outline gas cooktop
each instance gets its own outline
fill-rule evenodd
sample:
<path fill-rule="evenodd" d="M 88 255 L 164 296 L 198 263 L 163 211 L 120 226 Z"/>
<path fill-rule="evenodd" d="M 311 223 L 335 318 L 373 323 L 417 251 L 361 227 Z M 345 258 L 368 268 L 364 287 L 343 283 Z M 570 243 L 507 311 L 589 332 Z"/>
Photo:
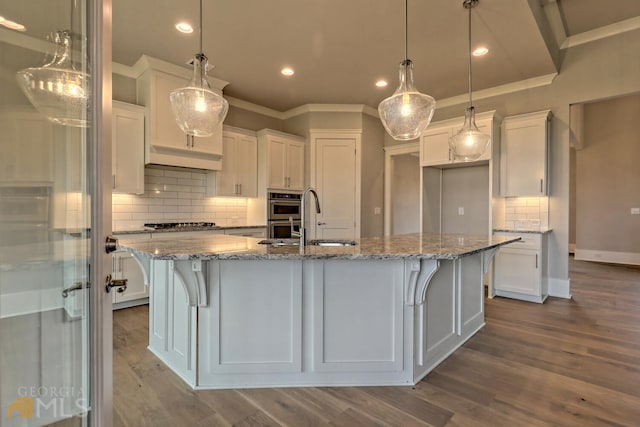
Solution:
<path fill-rule="evenodd" d="M 195 230 L 200 229 L 206 229 L 215 227 L 217 225 L 213 222 L 172 222 L 170 223 L 148 223 L 144 224 L 144 227 L 151 228 L 155 230 L 185 229 Z"/>

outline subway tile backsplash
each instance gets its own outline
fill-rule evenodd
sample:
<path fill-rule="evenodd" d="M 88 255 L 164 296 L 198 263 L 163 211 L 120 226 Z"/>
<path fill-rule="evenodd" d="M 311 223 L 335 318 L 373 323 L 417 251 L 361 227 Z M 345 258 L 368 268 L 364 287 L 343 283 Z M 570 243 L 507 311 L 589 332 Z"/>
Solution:
<path fill-rule="evenodd" d="M 522 230 L 536 230 L 536 231 L 549 228 L 549 201 L 548 197 L 509 197 L 505 199 L 505 225 L 507 229 Z"/>
<path fill-rule="evenodd" d="M 247 199 L 240 198 L 206 197 L 206 172 L 199 170 L 156 165 L 146 165 L 145 170 L 145 194 L 112 194 L 112 224 L 113 230 L 127 230 L 141 228 L 144 223 L 157 222 L 187 222 L 200 221 L 213 222 L 221 226 L 247 225 Z"/>

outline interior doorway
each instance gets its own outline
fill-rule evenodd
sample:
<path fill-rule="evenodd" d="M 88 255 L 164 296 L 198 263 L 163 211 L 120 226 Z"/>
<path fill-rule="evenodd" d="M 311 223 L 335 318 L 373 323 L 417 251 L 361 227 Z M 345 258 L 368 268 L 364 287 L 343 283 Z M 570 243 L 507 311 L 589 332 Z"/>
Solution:
<path fill-rule="evenodd" d="M 413 233 L 418 233 L 420 229 L 420 181 L 419 142 L 385 147 L 385 199 L 384 206 L 385 212 L 384 235 L 390 235 Z"/>

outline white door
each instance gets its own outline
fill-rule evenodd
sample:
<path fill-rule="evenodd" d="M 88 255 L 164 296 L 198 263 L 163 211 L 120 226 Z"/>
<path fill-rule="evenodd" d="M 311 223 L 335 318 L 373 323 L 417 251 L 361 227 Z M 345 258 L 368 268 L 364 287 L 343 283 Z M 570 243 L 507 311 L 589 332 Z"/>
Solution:
<path fill-rule="evenodd" d="M 360 193 L 356 189 L 356 139 L 326 138 L 318 138 L 316 142 L 316 184 L 321 206 L 321 213 L 315 216 L 315 224 L 306 225 L 315 228 L 315 237 L 320 238 L 329 238 L 352 239 L 356 238 L 356 195 Z M 313 211 L 312 205 L 307 205 L 307 212 Z"/>
<path fill-rule="evenodd" d="M 6 121 L 0 120 L 0 147 L 16 144 L 20 170 L 0 176 L 0 423 L 2 427 L 58 425 L 72 426 L 111 425 L 112 409 L 107 403 L 111 401 L 112 365 L 111 295 L 105 292 L 105 279 L 110 267 L 110 257 L 105 250 L 105 239 L 111 228 L 111 41 L 110 37 L 111 17 L 102 17 L 102 11 L 110 9 L 111 0 L 61 2 L 54 7 L 45 0 L 23 1 L 0 0 L 1 15 L 19 20 L 26 28 L 23 33 L 5 29 L 0 42 L 0 68 L 3 74 L 0 101 L 0 113 L 30 120 L 14 120 L 10 132 Z M 71 74 L 41 74 L 45 53 L 51 54 L 52 40 L 43 36 L 53 30 L 64 38 L 63 30 L 71 30 L 76 69 L 81 77 L 72 80 Z M 109 88 L 108 94 L 102 99 L 103 88 Z"/>

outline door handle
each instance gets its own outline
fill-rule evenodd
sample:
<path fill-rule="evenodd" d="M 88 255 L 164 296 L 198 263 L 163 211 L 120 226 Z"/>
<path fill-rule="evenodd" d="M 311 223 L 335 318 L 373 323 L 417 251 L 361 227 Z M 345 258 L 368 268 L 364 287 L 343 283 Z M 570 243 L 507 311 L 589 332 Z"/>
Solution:
<path fill-rule="evenodd" d="M 111 253 L 117 250 L 118 248 L 118 239 L 113 237 L 114 236 L 107 236 L 106 238 L 105 245 L 105 249 L 106 253 Z"/>
<path fill-rule="evenodd" d="M 318 221 L 317 224 L 319 226 L 326 225 L 326 222 Z"/>
<path fill-rule="evenodd" d="M 110 294 L 111 288 L 118 288 L 117 291 L 119 293 L 123 293 L 127 289 L 127 285 L 128 279 L 113 279 L 109 273 L 105 279 L 105 291 Z"/>
<path fill-rule="evenodd" d="M 90 287 L 90 283 L 86 282 L 75 282 L 71 287 L 65 288 L 62 292 L 62 296 L 63 298 L 67 298 L 71 292 L 78 290 L 84 289 Z"/>

